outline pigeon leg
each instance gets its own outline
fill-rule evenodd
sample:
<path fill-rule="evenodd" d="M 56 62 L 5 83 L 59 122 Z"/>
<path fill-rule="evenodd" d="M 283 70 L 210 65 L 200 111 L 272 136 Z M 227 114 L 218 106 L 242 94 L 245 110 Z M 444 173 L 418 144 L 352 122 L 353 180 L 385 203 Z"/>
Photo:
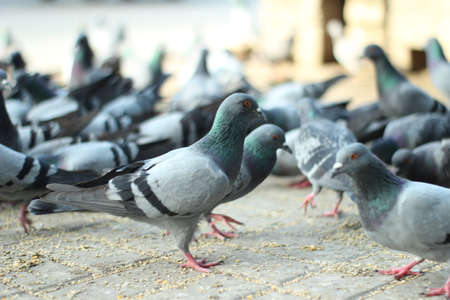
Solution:
<path fill-rule="evenodd" d="M 30 228 L 32 224 L 32 221 L 27 217 L 28 213 L 28 204 L 30 203 L 27 203 L 23 205 L 20 211 L 19 219 L 20 223 L 23 228 L 25 233 L 28 233 Z"/>
<path fill-rule="evenodd" d="M 343 194 L 344 193 L 340 192 L 338 194 L 338 201 L 335 205 L 333 209 L 334 210 L 329 211 L 325 211 L 321 216 L 328 217 L 333 217 L 338 218 L 341 212 L 340 210 L 339 212 L 339 207 L 343 199 Z"/>
<path fill-rule="evenodd" d="M 290 183 L 288 187 L 301 189 L 311 186 L 311 184 L 308 179 L 305 178 L 305 179 L 295 182 Z"/>
<path fill-rule="evenodd" d="M 187 260 L 188 261 L 180 266 L 182 268 L 187 268 L 189 267 L 201 272 L 211 272 L 207 269 L 209 268 L 218 265 L 222 263 L 222 261 L 215 262 L 206 264 L 204 258 L 200 261 L 196 261 L 194 257 L 188 252 L 184 253 L 184 254 Z"/>
<path fill-rule="evenodd" d="M 234 238 L 238 236 L 238 235 L 232 232 L 224 232 L 218 229 L 213 222 L 210 222 L 209 224 L 212 230 L 211 232 L 203 234 L 208 237 L 211 236 L 215 236 L 221 240 L 223 240 L 226 238 Z"/>
<path fill-rule="evenodd" d="M 427 294 L 424 296 L 428 297 L 441 295 L 445 295 L 447 299 L 450 299 L 450 276 L 448 280 L 443 287 L 439 288 L 431 288 Z"/>
<path fill-rule="evenodd" d="M 244 223 L 238 221 L 231 217 L 225 215 L 212 213 L 208 216 L 213 219 L 215 220 L 211 223 L 209 223 L 214 225 L 217 221 L 221 221 L 225 222 L 226 225 L 233 230 L 235 230 L 235 227 L 230 223 L 234 223 L 239 225 L 243 225 Z"/>
<path fill-rule="evenodd" d="M 421 273 L 419 272 L 414 272 L 410 271 L 412 268 L 418 264 L 422 263 L 425 259 L 419 259 L 421 260 L 414 261 L 410 263 L 405 266 L 399 268 L 395 268 L 387 270 L 383 270 L 377 271 L 381 274 L 386 275 L 397 275 L 394 277 L 398 280 L 405 276 L 410 275 L 418 275 Z"/>
<path fill-rule="evenodd" d="M 318 185 L 313 185 L 313 189 L 311 193 L 306 196 L 301 206 L 301 207 L 305 208 L 304 209 L 306 215 L 308 203 L 309 205 L 310 203 L 311 207 L 315 207 L 316 205 L 314 201 L 314 197 L 321 191 L 321 187 L 316 186 Z"/>

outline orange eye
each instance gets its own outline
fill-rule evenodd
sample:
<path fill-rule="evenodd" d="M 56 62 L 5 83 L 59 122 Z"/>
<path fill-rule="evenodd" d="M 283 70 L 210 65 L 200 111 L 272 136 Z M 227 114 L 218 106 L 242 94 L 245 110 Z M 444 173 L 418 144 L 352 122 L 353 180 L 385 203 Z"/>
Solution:
<path fill-rule="evenodd" d="M 278 138 L 278 136 L 277 135 L 273 135 L 272 138 L 273 140 L 277 140 Z"/>
<path fill-rule="evenodd" d="M 246 100 L 243 102 L 243 106 L 247 108 L 250 108 L 252 104 L 251 103 L 249 100 Z"/>
<path fill-rule="evenodd" d="M 353 160 L 358 158 L 358 154 L 357 153 L 354 153 L 349 157 Z"/>

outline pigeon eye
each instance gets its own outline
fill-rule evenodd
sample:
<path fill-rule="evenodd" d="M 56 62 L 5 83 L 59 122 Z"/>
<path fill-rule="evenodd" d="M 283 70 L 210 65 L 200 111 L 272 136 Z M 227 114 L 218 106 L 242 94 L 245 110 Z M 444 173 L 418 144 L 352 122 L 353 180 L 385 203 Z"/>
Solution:
<path fill-rule="evenodd" d="M 247 108 L 251 108 L 251 104 L 252 105 L 250 101 L 249 100 L 245 100 L 243 103 L 243 107 Z"/>
<path fill-rule="evenodd" d="M 277 135 L 273 135 L 272 138 L 274 141 L 278 140 L 278 136 Z"/>
<path fill-rule="evenodd" d="M 357 153 L 353 153 L 350 157 L 353 161 L 354 160 L 358 158 L 358 154 Z"/>

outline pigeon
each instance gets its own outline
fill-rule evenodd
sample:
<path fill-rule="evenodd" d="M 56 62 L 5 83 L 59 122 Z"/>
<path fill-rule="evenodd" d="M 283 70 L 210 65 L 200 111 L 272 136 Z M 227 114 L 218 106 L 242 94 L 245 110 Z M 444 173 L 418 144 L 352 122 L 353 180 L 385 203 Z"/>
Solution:
<path fill-rule="evenodd" d="M 311 193 L 307 195 L 302 205 L 306 211 L 308 203 L 314 206 L 314 198 L 321 190 L 324 187 L 334 190 L 338 193 L 338 201 L 333 210 L 321 215 L 339 217 L 339 206 L 343 197 L 343 193 L 351 190 L 349 179 L 344 176 L 335 178 L 331 178 L 332 167 L 335 161 L 335 156 L 338 150 L 347 145 L 356 142 L 354 135 L 345 127 L 323 118 L 320 111 L 312 100 L 308 98 L 303 98 L 299 105 L 299 111 L 302 124 L 299 130 L 295 144 L 294 150 L 298 168 L 308 179 L 311 182 L 313 189 Z"/>
<path fill-rule="evenodd" d="M 17 126 L 18 125 L 24 124 L 25 119 L 26 115 L 31 108 L 32 107 L 31 103 L 28 103 L 24 101 L 16 99 L 8 98 L 5 103 L 6 109 L 12 123 Z"/>
<path fill-rule="evenodd" d="M 430 183 L 446 187 L 450 187 L 450 139 L 438 141 L 425 144 L 413 149 L 400 149 L 395 152 L 392 158 L 392 165 L 397 168 L 396 174 L 410 180 Z"/>
<path fill-rule="evenodd" d="M 175 94 L 170 102 L 170 107 L 171 111 L 188 111 L 200 106 L 204 106 L 212 103 L 225 97 L 225 92 L 223 87 L 219 84 L 215 78 L 210 75 L 207 65 L 208 49 L 203 49 L 195 72 L 186 84 Z"/>
<path fill-rule="evenodd" d="M 416 147 L 429 142 L 441 140 L 441 139 L 450 137 L 450 113 L 445 114 L 435 113 L 427 113 L 425 114 L 414 114 L 390 121 L 385 128 L 382 139 L 377 141 L 372 148 L 372 151 L 378 156 L 386 157 L 382 160 L 390 164 L 393 153 L 400 148 L 414 149 Z"/>
<path fill-rule="evenodd" d="M 362 143 L 365 143 L 381 137 L 382 137 L 385 128 L 388 123 L 388 119 L 384 118 L 380 111 L 378 102 L 373 102 L 358 107 L 347 112 L 346 125 L 353 133 L 358 141 Z"/>
<path fill-rule="evenodd" d="M 353 192 L 358 208 L 362 224 L 368 236 L 377 242 L 389 248 L 414 254 L 422 258 L 401 268 L 379 271 L 383 274 L 394 274 L 398 280 L 406 275 L 419 273 L 410 271 L 413 267 L 427 259 L 444 262 L 450 260 L 450 189 L 430 184 L 406 180 L 395 175 L 389 171 L 385 165 L 362 144 L 354 143 L 339 150 L 336 156 L 336 161 L 333 167 L 333 175 L 338 176 L 345 174 L 350 177 L 353 184 Z M 443 294 L 450 297 L 450 277 L 444 287 L 430 290 L 427 296 L 431 296 Z"/>
<path fill-rule="evenodd" d="M 70 88 L 75 88 L 83 85 L 90 81 L 90 77 L 94 68 L 94 53 L 90 46 L 87 35 L 82 32 L 77 39 L 75 45 L 75 49 L 74 58 L 71 70 L 71 74 L 69 84 Z"/>
<path fill-rule="evenodd" d="M 356 36 L 352 37 L 346 36 L 344 26 L 340 20 L 332 19 L 327 22 L 326 27 L 327 32 L 331 38 L 332 44 L 333 55 L 337 62 L 342 66 L 349 72 L 353 74 L 357 73 L 360 68 L 360 59 L 359 59 L 363 49 L 363 45 L 361 44 L 361 40 L 357 39 Z"/>
<path fill-rule="evenodd" d="M 303 84 L 296 82 L 289 82 L 280 84 L 272 88 L 263 96 L 262 105 L 263 109 L 270 109 L 274 107 L 282 106 L 286 104 L 296 104 L 298 100 L 302 98 L 307 97 L 318 99 L 332 86 L 336 83 L 343 79 L 347 78 L 347 75 L 341 74 L 320 82 L 307 84 Z"/>
<path fill-rule="evenodd" d="M 3 169 L 0 173 L 0 200 L 10 202 L 25 201 L 29 201 L 38 196 L 45 194 L 49 190 L 46 190 L 46 185 L 50 183 L 56 183 L 75 184 L 84 181 L 93 179 L 97 176 L 92 172 L 68 172 L 34 158 L 13 150 L 3 145 L 0 145 L 0 165 Z M 32 222 L 27 217 L 27 207 L 28 203 L 26 203 L 21 210 L 20 223 L 27 233 Z"/>
<path fill-rule="evenodd" d="M 427 68 L 430 74 L 431 79 L 434 86 L 438 89 L 445 95 L 448 100 L 450 100 L 450 84 L 449 80 L 450 74 L 450 64 L 447 60 L 444 53 L 439 41 L 435 38 L 429 39 L 425 49 L 427 61 Z"/>
<path fill-rule="evenodd" d="M 163 63 L 165 58 L 167 54 L 166 48 L 164 46 L 160 45 L 155 50 L 152 56 L 148 65 L 148 69 L 149 73 L 148 84 L 147 82 L 146 87 L 151 87 L 160 82 L 163 77 L 168 77 L 168 74 L 163 72 Z"/>
<path fill-rule="evenodd" d="M 203 214 L 211 210 L 233 190 L 233 183 L 238 176 L 241 164 L 245 136 L 251 124 L 263 119 L 263 115 L 255 100 L 247 94 L 236 93 L 226 98 L 218 110 L 212 127 L 207 135 L 191 146 L 174 150 L 150 160 L 137 162 L 114 169 L 98 179 L 75 186 L 65 185 L 47 185 L 53 191 L 36 201 L 55 203 L 88 210 L 104 212 L 120 216 L 128 217 L 155 225 L 171 232 L 175 237 L 178 248 L 183 252 L 188 262 L 181 267 L 190 267 L 202 272 L 209 272 L 208 268 L 220 263 L 207 263 L 195 259 L 189 251 L 189 245 L 198 222 Z"/>
<path fill-rule="evenodd" d="M 291 149 L 285 144 L 284 131 L 276 125 L 270 124 L 264 124 L 253 130 L 245 139 L 243 156 L 241 166 L 238 177 L 234 182 L 232 192 L 225 197 L 218 205 L 226 203 L 241 198 L 251 192 L 261 183 L 265 180 L 270 173 L 276 161 L 276 153 L 278 149 L 292 153 Z M 212 232 L 206 235 L 213 235 L 221 239 L 228 237 L 236 237 L 235 233 L 221 232 L 215 225 L 218 220 L 222 220 L 232 229 L 234 229 L 230 223 L 243 224 L 230 217 L 211 213 L 214 208 L 209 212 L 204 215 L 209 222 Z"/>
<path fill-rule="evenodd" d="M 365 47 L 363 56 L 371 60 L 375 65 L 377 85 L 380 109 L 384 116 L 389 117 L 400 117 L 415 113 L 440 112 L 447 112 L 446 106 L 435 99 L 424 91 L 414 85 L 391 64 L 381 47 L 372 44 Z"/>

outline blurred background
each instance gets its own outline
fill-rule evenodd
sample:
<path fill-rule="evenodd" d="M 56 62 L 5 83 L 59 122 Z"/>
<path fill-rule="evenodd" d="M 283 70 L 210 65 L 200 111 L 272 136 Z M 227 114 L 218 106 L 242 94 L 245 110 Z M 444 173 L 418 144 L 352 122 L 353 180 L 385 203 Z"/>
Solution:
<path fill-rule="evenodd" d="M 438 37 L 446 53 L 450 52 L 450 1 L 444 0 L 233 0 L 62 0 L 2 0 L 0 6 L 1 10 L 0 27 L 2 34 L 0 56 L 5 57 L 14 49 L 20 49 L 26 60 L 29 70 L 51 73 L 63 84 L 67 79 L 67 69 L 72 60 L 75 41 L 80 32 L 86 32 L 99 64 L 105 59 L 118 35 L 122 33 L 122 42 L 118 45 L 122 61 L 123 75 L 133 78 L 136 86 L 142 86 L 147 80 L 149 62 L 155 49 L 163 45 L 168 53 L 164 68 L 173 75 L 163 90 L 163 95 L 170 95 L 188 79 L 198 58 L 200 48 L 205 45 L 212 50 L 229 49 L 244 63 L 245 71 L 249 79 L 256 87 L 264 89 L 274 83 L 290 80 L 317 80 L 343 71 L 354 76 L 338 88 L 331 98 L 354 97 L 357 101 L 373 100 L 376 96 L 373 68 L 367 61 L 362 63 L 356 58 L 367 43 L 377 43 L 385 49 L 395 65 L 404 71 L 413 71 L 411 79 L 438 98 L 443 98 L 432 86 L 428 76 L 424 73 L 425 63 L 424 45 L 429 37 Z M 351 86 L 360 88 L 352 88 L 352 93 L 347 89 Z"/>

